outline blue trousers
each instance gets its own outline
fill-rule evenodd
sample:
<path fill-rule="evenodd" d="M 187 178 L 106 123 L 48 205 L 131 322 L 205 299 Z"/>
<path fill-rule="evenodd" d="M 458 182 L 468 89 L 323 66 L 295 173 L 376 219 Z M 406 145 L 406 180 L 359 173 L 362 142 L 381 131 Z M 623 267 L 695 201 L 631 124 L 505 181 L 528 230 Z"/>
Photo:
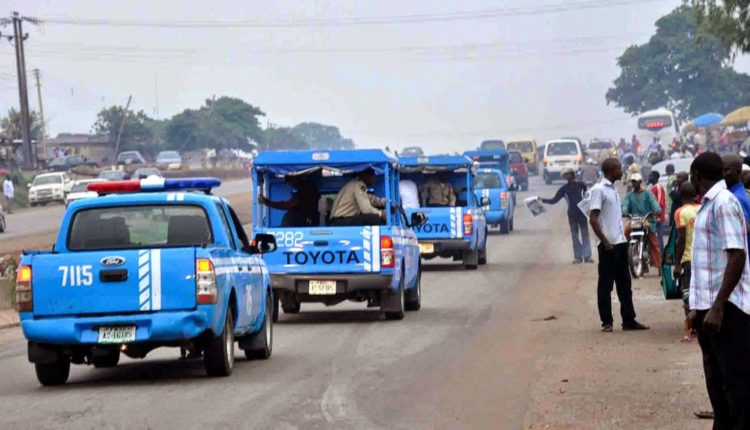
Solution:
<path fill-rule="evenodd" d="M 592 254 L 589 237 L 589 233 L 587 219 L 584 217 L 577 218 L 568 217 L 572 241 L 575 261 L 583 261 L 587 259 L 591 259 Z"/>

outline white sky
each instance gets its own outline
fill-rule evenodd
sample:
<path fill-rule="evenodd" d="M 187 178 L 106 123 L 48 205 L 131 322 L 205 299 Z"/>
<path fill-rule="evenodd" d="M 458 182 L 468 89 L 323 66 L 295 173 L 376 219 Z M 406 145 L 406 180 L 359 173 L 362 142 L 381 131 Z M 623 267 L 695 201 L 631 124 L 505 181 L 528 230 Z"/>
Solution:
<path fill-rule="evenodd" d="M 204 28 L 77 26 L 48 23 L 36 28 L 27 24 L 27 69 L 40 68 L 49 134 L 89 131 L 100 108 L 114 104 L 124 104 L 131 93 L 134 107 L 161 119 L 200 105 L 213 95 L 237 96 L 261 108 L 273 124 L 290 125 L 309 120 L 335 125 L 361 147 L 386 147 L 423 146 L 427 152 L 473 149 L 483 138 L 535 137 L 539 142 L 562 135 L 626 137 L 635 131 L 635 120 L 605 102 L 605 92 L 619 72 L 615 60 L 629 44 L 644 43 L 654 31 L 654 22 L 680 4 L 682 0 L 528 0 L 439 2 L 427 0 L 391 1 L 232 1 L 222 0 L 198 2 L 153 0 L 88 1 L 0 0 L 0 14 L 17 10 L 23 15 L 45 18 L 160 21 L 244 21 L 298 24 L 272 28 Z M 319 19 L 328 21 L 351 17 L 376 17 L 509 9 L 530 13 L 491 18 L 377 25 L 299 26 L 299 20 Z M 12 45 L 0 42 L 0 113 L 18 104 Z M 583 3 L 625 3 L 631 4 L 576 10 L 568 6 Z M 750 61 L 744 56 L 735 64 L 740 71 L 750 71 Z M 29 90 L 32 109 L 38 108 L 32 79 Z M 466 45 L 494 44 L 477 50 Z M 432 47 L 427 52 L 403 47 Z M 566 10 L 552 13 L 548 10 L 562 5 Z M 458 44 L 461 49 L 443 49 Z"/>

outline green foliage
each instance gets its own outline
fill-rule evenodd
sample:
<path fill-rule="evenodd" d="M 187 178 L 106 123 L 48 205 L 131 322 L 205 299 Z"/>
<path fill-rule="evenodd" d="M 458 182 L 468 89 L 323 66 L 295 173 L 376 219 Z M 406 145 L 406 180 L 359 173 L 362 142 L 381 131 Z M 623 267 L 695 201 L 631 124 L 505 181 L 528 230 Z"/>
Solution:
<path fill-rule="evenodd" d="M 750 104 L 750 76 L 736 72 L 729 64 L 730 51 L 719 39 L 711 35 L 701 35 L 694 9 L 683 6 L 656 21 L 656 33 L 646 44 L 629 47 L 617 60 L 622 72 L 606 94 L 607 103 L 613 103 L 627 112 L 634 114 L 665 106 L 682 119 L 690 118 L 708 112 L 728 112 L 742 105 Z"/>
<path fill-rule="evenodd" d="M 270 128 L 265 131 L 264 138 L 261 143 L 261 149 L 266 150 L 296 150 L 309 149 L 310 145 L 301 137 L 294 133 L 292 128 L 286 127 L 279 128 Z"/>
<path fill-rule="evenodd" d="M 690 2 L 695 8 L 701 28 L 719 39 L 727 49 L 745 53 L 750 52 L 750 0 L 691 0 Z"/>
<path fill-rule="evenodd" d="M 343 138 L 337 127 L 310 122 L 305 122 L 292 127 L 291 132 L 307 143 L 307 146 L 312 149 L 350 149 L 354 148 L 354 142 L 350 139 Z"/>
<path fill-rule="evenodd" d="M 21 117 L 20 112 L 14 108 L 10 108 L 6 116 L 0 119 L 0 127 L 5 135 L 9 138 L 14 140 L 18 139 L 22 139 L 22 134 Z M 43 137 L 41 123 L 39 115 L 35 112 L 30 112 L 31 122 L 31 140 L 41 141 Z"/>
<path fill-rule="evenodd" d="M 116 142 L 119 130 L 123 121 L 125 121 L 122 131 L 120 139 L 119 151 L 130 150 L 136 150 L 148 152 L 155 146 L 153 131 L 148 124 L 153 121 L 142 111 L 133 112 L 129 110 L 126 112 L 124 106 L 111 106 L 100 111 L 93 127 L 93 132 L 100 135 L 107 135 L 112 142 Z"/>

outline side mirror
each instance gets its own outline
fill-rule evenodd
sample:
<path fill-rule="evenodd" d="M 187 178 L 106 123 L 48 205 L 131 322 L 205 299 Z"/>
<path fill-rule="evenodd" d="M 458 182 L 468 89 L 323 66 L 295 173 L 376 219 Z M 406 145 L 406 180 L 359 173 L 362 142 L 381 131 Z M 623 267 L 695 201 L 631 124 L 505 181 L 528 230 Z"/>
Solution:
<path fill-rule="evenodd" d="M 30 189 L 32 186 L 32 184 L 30 183 L 25 184 L 27 185 L 27 189 Z"/>
<path fill-rule="evenodd" d="M 480 205 L 483 206 L 489 206 L 490 204 L 490 199 L 487 197 L 482 197 L 480 200 Z"/>
<path fill-rule="evenodd" d="M 275 236 L 270 234 L 264 234 L 260 233 L 256 234 L 253 240 L 253 244 L 256 252 L 261 254 L 274 252 L 277 248 L 277 245 Z"/>
<path fill-rule="evenodd" d="M 510 191 L 517 191 L 518 189 L 518 188 L 517 184 L 514 183 L 510 185 L 509 188 Z"/>
<path fill-rule="evenodd" d="M 425 224 L 427 220 L 427 215 L 423 212 L 413 212 L 411 215 L 411 227 L 418 226 Z"/>

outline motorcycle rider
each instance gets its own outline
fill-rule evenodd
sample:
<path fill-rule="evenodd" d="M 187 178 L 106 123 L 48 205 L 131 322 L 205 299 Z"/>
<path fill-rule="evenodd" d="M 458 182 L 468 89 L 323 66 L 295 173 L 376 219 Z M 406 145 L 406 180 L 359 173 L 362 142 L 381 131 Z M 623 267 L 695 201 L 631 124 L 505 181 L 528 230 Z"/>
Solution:
<path fill-rule="evenodd" d="M 642 187 L 642 176 L 638 173 L 630 175 L 630 181 L 633 189 L 625 196 L 622 206 L 622 211 L 623 215 L 639 216 L 644 217 L 648 215 L 645 219 L 648 224 L 643 227 L 648 229 L 647 235 L 649 242 L 650 262 L 652 267 L 661 268 L 661 252 L 656 235 L 656 220 L 655 216 L 661 214 L 661 207 L 652 193 Z M 625 235 L 629 238 L 631 227 L 629 222 L 625 229 Z M 647 266 L 643 271 L 648 272 Z"/>

